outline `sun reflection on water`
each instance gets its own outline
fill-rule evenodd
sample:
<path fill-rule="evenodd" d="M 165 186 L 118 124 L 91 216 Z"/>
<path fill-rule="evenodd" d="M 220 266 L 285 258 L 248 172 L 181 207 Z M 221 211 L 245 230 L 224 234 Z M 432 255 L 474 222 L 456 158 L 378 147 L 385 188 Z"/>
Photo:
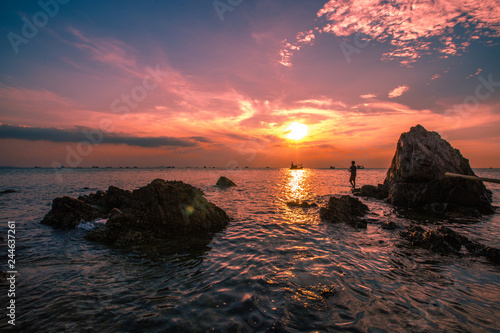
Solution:
<path fill-rule="evenodd" d="M 293 224 L 292 229 L 302 229 L 301 224 L 304 224 L 306 220 L 310 221 L 311 220 L 306 218 L 309 208 L 304 208 L 297 206 L 304 202 L 313 203 L 316 196 L 311 185 L 311 178 L 313 171 L 306 169 L 295 170 L 283 169 L 282 171 L 281 184 L 278 196 L 282 203 L 283 213 L 283 217 L 287 224 Z M 295 230 L 299 232 L 304 230 Z M 293 203 L 296 205 L 291 205 Z"/>
<path fill-rule="evenodd" d="M 287 201 L 298 201 L 300 202 L 307 199 L 311 195 L 307 192 L 310 188 L 309 179 L 311 171 L 307 169 L 301 169 L 299 170 L 286 170 L 286 184 L 283 190 L 285 197 Z"/>

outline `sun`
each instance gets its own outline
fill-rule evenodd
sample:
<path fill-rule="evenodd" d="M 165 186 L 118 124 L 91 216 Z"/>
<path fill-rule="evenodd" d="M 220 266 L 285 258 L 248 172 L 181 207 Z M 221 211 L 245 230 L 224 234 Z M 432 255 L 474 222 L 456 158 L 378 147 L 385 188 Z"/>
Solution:
<path fill-rule="evenodd" d="M 291 140 L 296 140 L 296 141 L 300 140 L 305 137 L 308 133 L 308 126 L 304 124 L 294 122 L 290 124 L 290 125 L 286 130 L 287 134 L 286 137 Z"/>

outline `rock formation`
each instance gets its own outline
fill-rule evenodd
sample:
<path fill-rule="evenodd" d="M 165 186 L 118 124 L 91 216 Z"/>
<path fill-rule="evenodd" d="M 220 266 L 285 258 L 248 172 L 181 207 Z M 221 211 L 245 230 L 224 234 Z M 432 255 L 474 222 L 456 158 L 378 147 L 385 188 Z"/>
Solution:
<path fill-rule="evenodd" d="M 67 229 L 77 227 L 81 222 L 90 221 L 95 219 L 108 217 L 106 213 L 103 209 L 91 205 L 79 199 L 64 196 L 53 199 L 52 208 L 46 215 L 41 223 L 57 228 Z"/>
<path fill-rule="evenodd" d="M 369 185 L 364 185 L 360 188 L 356 188 L 352 190 L 353 195 L 358 196 L 367 197 L 371 197 L 382 200 L 383 199 L 387 198 L 389 195 L 388 191 L 388 187 L 382 184 L 377 185 L 379 186 Z"/>
<path fill-rule="evenodd" d="M 106 192 L 100 191 L 77 199 L 66 197 L 54 199 L 51 211 L 45 217 L 41 223 L 58 228 L 73 228 L 82 222 L 99 218 L 110 217 L 106 223 L 94 229 L 87 234 L 88 239 L 111 245 L 123 246 L 141 244 L 182 235 L 200 233 L 219 230 L 227 225 L 229 218 L 223 210 L 205 199 L 201 190 L 179 181 L 167 181 L 156 179 L 146 186 L 132 191 L 123 190 L 112 186 Z"/>
<path fill-rule="evenodd" d="M 216 184 L 216 186 L 225 187 L 238 186 L 235 183 L 228 178 L 224 176 L 221 176 L 218 180 Z"/>
<path fill-rule="evenodd" d="M 491 191 L 487 190 L 482 182 L 457 178 L 445 178 L 445 172 L 455 173 L 475 176 L 467 159 L 462 156 L 459 150 L 455 149 L 436 132 L 430 132 L 420 125 L 411 128 L 409 132 L 402 134 L 398 142 L 396 151 L 384 183 L 388 188 L 388 201 L 397 206 L 412 207 L 439 212 L 455 212 L 469 214 L 490 214 L 494 212 L 491 206 L 492 198 Z"/>
<path fill-rule="evenodd" d="M 500 264 L 500 249 L 489 247 L 474 241 L 469 240 L 468 238 L 446 227 L 439 227 L 433 230 L 426 230 L 418 225 L 409 225 L 406 230 L 401 232 L 401 236 L 415 246 L 421 247 L 441 254 L 458 254 L 464 246 L 470 254 L 478 256 L 484 256 L 495 264 Z"/>
<path fill-rule="evenodd" d="M 370 209 L 358 199 L 348 195 L 344 195 L 339 197 L 330 197 L 329 201 L 326 206 L 320 208 L 320 218 L 332 223 L 345 223 L 355 228 L 366 228 L 367 224 L 366 220 L 361 219 Z"/>

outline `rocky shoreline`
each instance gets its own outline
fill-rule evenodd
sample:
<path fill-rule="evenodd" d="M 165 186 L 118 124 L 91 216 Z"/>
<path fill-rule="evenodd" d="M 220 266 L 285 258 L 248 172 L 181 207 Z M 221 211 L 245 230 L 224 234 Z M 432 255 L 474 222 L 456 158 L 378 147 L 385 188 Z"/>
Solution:
<path fill-rule="evenodd" d="M 90 240 L 114 246 L 122 247 L 145 244 L 164 239 L 171 239 L 181 235 L 202 234 L 221 230 L 229 223 L 230 219 L 222 209 L 207 201 L 202 191 L 188 184 L 178 181 L 168 181 L 156 179 L 146 186 L 130 191 L 111 186 L 106 192 L 101 191 L 77 198 L 64 197 L 53 199 L 52 208 L 40 223 L 57 228 L 74 228 L 81 223 L 101 218 L 108 218 L 107 222 L 90 231 L 85 237 Z"/>
<path fill-rule="evenodd" d="M 383 184 L 375 185 L 366 185 L 354 191 L 353 195 L 383 199 L 395 206 L 416 209 L 432 213 L 445 214 L 458 214 L 472 216 L 480 216 L 494 213 L 492 205 L 492 193 L 479 181 L 457 178 L 449 178 L 445 177 L 446 172 L 472 176 L 476 176 L 467 159 L 463 157 L 459 150 L 454 148 L 436 132 L 427 131 L 423 126 L 419 125 L 411 128 L 409 132 L 402 134 L 397 144 L 396 152 Z"/>
<path fill-rule="evenodd" d="M 373 198 L 387 202 L 396 208 L 401 207 L 437 216 L 467 216 L 478 217 L 495 213 L 492 204 L 492 194 L 481 181 L 445 177 L 446 172 L 475 176 L 468 160 L 462 156 L 459 150 L 454 148 L 437 133 L 428 131 L 422 125 L 417 125 L 408 132 L 402 134 L 397 144 L 396 152 L 383 184 L 373 185 L 365 185 L 360 188 L 352 190 L 353 196 Z M 400 232 L 401 237 L 416 247 L 421 247 L 442 254 L 458 254 L 465 248 L 472 256 L 484 256 L 493 263 L 500 264 L 500 250 L 471 240 L 447 227 L 439 227 L 435 229 L 427 230 L 420 226 L 412 224 L 404 231 Z M 333 223 L 344 223 L 355 228 L 366 228 L 369 219 L 364 218 L 369 208 L 357 199 L 349 196 L 331 197 L 328 204 L 320 209 L 320 216 L 323 220 Z M 393 230 L 399 228 L 392 220 L 380 226 L 384 229 Z"/>
<path fill-rule="evenodd" d="M 75 198 L 63 197 L 54 199 L 50 210 L 40 223 L 57 228 L 75 228 L 81 223 L 99 219 L 107 219 L 106 223 L 98 226 L 87 233 L 86 239 L 117 247 L 127 247 L 193 235 L 207 235 L 214 231 L 221 231 L 231 220 L 222 209 L 207 201 L 201 190 L 180 181 L 168 181 L 156 179 L 146 186 L 130 191 L 111 186 L 106 190 Z M 457 178 L 445 178 L 445 171 L 468 175 L 475 175 L 466 159 L 437 133 L 428 131 L 419 124 L 400 136 L 394 157 L 383 184 L 367 185 L 353 191 L 353 196 L 370 197 L 385 201 L 393 206 L 414 209 L 425 213 L 449 215 L 478 216 L 493 213 L 492 195 L 482 182 Z M 400 232 L 401 237 L 413 246 L 425 248 L 443 254 L 459 254 L 463 248 L 474 256 L 484 256 L 494 263 L 500 264 L 500 250 L 470 240 L 449 228 L 441 227 L 429 230 L 412 224 L 404 231 Z M 365 217 L 370 209 L 357 198 L 347 195 L 330 197 L 328 203 L 319 209 L 320 219 L 335 224 L 342 223 L 357 229 L 365 229 L 373 219 Z M 316 208 L 316 203 L 291 201 L 286 203 L 289 208 Z M 223 188 L 237 186 L 227 177 L 220 177 L 215 186 Z M 382 229 L 393 230 L 400 228 L 392 220 L 381 225 Z"/>

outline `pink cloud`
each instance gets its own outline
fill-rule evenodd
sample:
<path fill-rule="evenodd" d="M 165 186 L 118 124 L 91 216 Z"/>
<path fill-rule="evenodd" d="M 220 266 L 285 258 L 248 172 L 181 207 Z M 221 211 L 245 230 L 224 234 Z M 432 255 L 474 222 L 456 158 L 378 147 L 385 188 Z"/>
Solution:
<path fill-rule="evenodd" d="M 295 103 L 302 105 L 319 107 L 321 108 L 330 107 L 334 104 L 332 100 L 333 99 L 309 99 L 305 100 L 298 101 Z"/>
<path fill-rule="evenodd" d="M 80 105 L 71 100 L 44 89 L 32 89 L 8 86 L 4 84 L 0 84 L 0 104 L 2 107 L 0 112 L 3 123 L 30 125 L 36 125 L 45 124 L 50 125 L 65 122 L 69 119 L 75 120 L 81 118 Z M 60 116 L 64 113 L 64 117 Z"/>
<path fill-rule="evenodd" d="M 482 71 L 481 67 L 480 69 L 479 67 L 476 72 L 474 74 L 470 74 L 470 75 L 465 78 L 468 79 L 469 79 L 475 76 L 478 76 Z"/>
<path fill-rule="evenodd" d="M 121 69 L 135 75 L 140 75 L 143 74 L 137 71 L 137 65 L 135 53 L 135 50 L 126 44 L 118 40 L 110 38 L 92 38 L 85 36 L 83 32 L 73 28 L 69 28 L 69 31 L 77 38 L 78 42 L 72 43 L 75 47 L 88 53 L 92 59 Z"/>
<path fill-rule="evenodd" d="M 444 57 L 459 55 L 469 47 L 472 40 L 483 36 L 489 38 L 500 37 L 500 7 L 496 0 L 459 0 L 451 1 L 441 0 L 416 2 L 412 0 L 392 1 L 354 0 L 329 0 L 317 14 L 318 18 L 325 18 L 324 22 L 315 28 L 320 32 L 329 33 L 346 38 L 353 35 L 363 36 L 370 40 L 381 42 L 389 41 L 393 45 L 393 49 L 383 54 L 381 58 L 388 61 L 393 60 L 408 65 L 416 61 L 424 55 L 436 51 Z M 298 37 L 306 35 L 313 30 L 298 34 L 295 42 L 287 43 L 280 53 L 285 56 L 281 63 L 287 66 L 292 66 L 292 52 L 309 43 Z M 464 28 L 465 32 L 459 35 L 454 32 L 454 28 L 459 25 Z M 439 37 L 439 43 L 431 42 L 434 37 Z"/>
<path fill-rule="evenodd" d="M 281 60 L 278 62 L 287 67 L 293 66 L 291 60 L 294 51 L 298 51 L 304 46 L 309 45 L 313 45 L 316 37 L 313 30 L 309 30 L 304 32 L 299 32 L 296 36 L 295 41 L 289 42 L 285 39 L 283 41 L 283 45 L 280 51 Z"/>
<path fill-rule="evenodd" d="M 410 90 L 410 88 L 409 87 L 405 85 L 402 85 L 395 88 L 391 91 L 389 92 L 388 96 L 389 98 L 393 98 L 401 96 L 404 93 Z"/>

